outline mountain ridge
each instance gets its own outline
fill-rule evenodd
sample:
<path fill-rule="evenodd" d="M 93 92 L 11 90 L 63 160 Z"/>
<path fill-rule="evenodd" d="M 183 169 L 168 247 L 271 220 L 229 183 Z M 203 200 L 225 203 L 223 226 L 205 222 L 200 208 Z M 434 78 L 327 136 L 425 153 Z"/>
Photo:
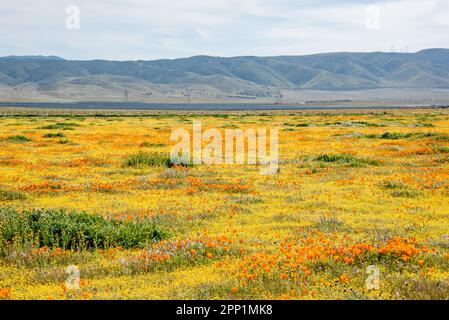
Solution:
<path fill-rule="evenodd" d="M 166 91 L 184 90 L 183 95 L 188 94 L 187 90 L 196 90 L 209 96 L 234 95 L 253 97 L 271 95 L 280 90 L 355 90 L 389 88 L 449 88 L 449 49 L 436 48 L 422 50 L 415 53 L 355 52 L 326 53 L 307 55 L 292 55 L 259 57 L 255 56 L 219 57 L 200 55 L 187 58 L 171 59 L 114 61 L 106 60 L 68 60 L 55 56 L 16 56 L 0 57 L 0 98 L 4 99 L 16 92 L 31 92 L 36 95 L 61 94 L 78 99 L 85 95 L 94 99 L 98 96 L 122 96 L 125 89 L 144 95 L 162 94 Z"/>

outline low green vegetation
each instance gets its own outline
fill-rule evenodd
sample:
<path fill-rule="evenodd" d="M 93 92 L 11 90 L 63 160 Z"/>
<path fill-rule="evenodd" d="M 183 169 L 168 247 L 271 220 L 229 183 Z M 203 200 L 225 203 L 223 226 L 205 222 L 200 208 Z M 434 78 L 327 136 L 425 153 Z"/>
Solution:
<path fill-rule="evenodd" d="M 406 133 L 394 132 L 386 132 L 380 135 L 376 134 L 367 134 L 362 136 L 362 137 L 370 139 L 376 139 L 395 140 L 413 138 L 421 139 L 426 138 L 432 138 L 438 141 L 449 141 L 449 135 L 443 133 L 427 132 L 410 132 Z"/>
<path fill-rule="evenodd" d="M 70 140 L 66 139 L 62 139 L 58 140 L 58 143 L 61 144 L 69 144 L 70 142 Z"/>
<path fill-rule="evenodd" d="M 45 138 L 63 138 L 65 137 L 64 133 L 48 133 L 42 136 Z"/>
<path fill-rule="evenodd" d="M 285 123 L 282 125 L 286 126 L 295 127 L 308 127 L 312 125 L 311 123 Z"/>
<path fill-rule="evenodd" d="M 168 237 L 168 233 L 157 225 L 151 219 L 126 221 L 121 220 L 107 219 L 99 215 L 89 214 L 85 212 L 67 212 L 63 210 L 34 210 L 26 212 L 20 212 L 11 208 L 0 208 L 0 243 L 3 249 L 11 245 L 20 246 L 45 247 L 73 250 L 103 249 L 112 247 L 135 248 L 142 248 L 153 241 L 161 240 Z"/>
<path fill-rule="evenodd" d="M 435 151 L 436 150 L 441 153 L 449 153 L 449 147 L 447 146 L 437 146 L 439 147 L 435 147 Z"/>
<path fill-rule="evenodd" d="M 128 156 L 124 161 L 123 164 L 124 167 L 168 167 L 168 168 L 174 166 L 174 164 L 171 160 L 169 155 L 162 153 L 145 153 L 142 152 Z"/>
<path fill-rule="evenodd" d="M 0 189 L 0 201 L 9 201 L 20 200 L 24 200 L 27 198 L 26 194 L 18 191 L 13 191 Z"/>
<path fill-rule="evenodd" d="M 345 224 L 337 218 L 334 216 L 329 216 L 331 217 L 326 216 L 322 216 L 319 220 L 315 226 L 315 228 L 323 232 L 330 233 L 334 232 L 341 231 Z"/>
<path fill-rule="evenodd" d="M 15 136 L 11 136 L 7 138 L 7 141 L 12 142 L 14 142 L 19 143 L 32 141 L 33 140 L 25 136 L 21 135 L 17 135 Z"/>
<path fill-rule="evenodd" d="M 164 147 L 167 145 L 160 143 L 155 143 L 147 142 L 143 142 L 141 145 L 141 147 L 153 148 L 160 147 Z"/>
<path fill-rule="evenodd" d="M 359 126 L 376 127 L 380 127 L 387 126 L 383 124 L 373 123 L 365 121 L 336 121 L 338 122 L 331 123 L 327 123 L 327 125 L 334 125 L 351 127 L 354 126 Z"/>
<path fill-rule="evenodd" d="M 51 130 L 74 130 L 74 127 L 80 126 L 78 124 L 71 122 L 59 122 L 57 123 L 41 127 L 38 129 Z"/>
<path fill-rule="evenodd" d="M 415 198 L 419 196 L 420 194 L 418 190 L 413 189 L 406 185 L 398 181 L 385 181 L 383 185 L 383 189 L 391 190 L 391 196 L 395 197 L 404 198 Z"/>
<path fill-rule="evenodd" d="M 362 167 L 368 165 L 376 166 L 380 165 L 380 161 L 364 158 L 359 158 L 349 154 L 339 154 L 335 155 L 329 154 L 323 154 L 315 158 L 315 161 L 318 161 L 324 163 L 334 163 L 347 165 L 353 167 Z"/>

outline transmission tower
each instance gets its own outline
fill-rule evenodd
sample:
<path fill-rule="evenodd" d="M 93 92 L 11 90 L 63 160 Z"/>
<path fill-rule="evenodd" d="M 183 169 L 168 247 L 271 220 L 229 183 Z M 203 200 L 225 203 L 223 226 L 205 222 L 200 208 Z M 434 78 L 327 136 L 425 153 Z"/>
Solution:
<path fill-rule="evenodd" d="M 186 91 L 185 97 L 186 95 L 188 104 L 192 103 L 191 102 L 191 91 L 192 90 L 188 89 Z"/>
<path fill-rule="evenodd" d="M 129 101 L 128 90 L 125 90 L 124 97 L 124 103 L 128 103 Z"/>
<path fill-rule="evenodd" d="M 282 89 L 281 88 L 279 89 L 278 90 L 276 97 L 276 104 L 282 104 L 283 98 L 284 97 L 282 93 Z"/>

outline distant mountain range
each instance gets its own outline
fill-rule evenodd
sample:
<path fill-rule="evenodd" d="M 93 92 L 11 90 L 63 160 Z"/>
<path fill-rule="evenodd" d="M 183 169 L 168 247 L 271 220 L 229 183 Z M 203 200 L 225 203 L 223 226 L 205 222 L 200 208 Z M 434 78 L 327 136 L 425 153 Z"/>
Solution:
<path fill-rule="evenodd" d="M 229 58 L 202 56 L 171 60 L 137 61 L 113 61 L 99 60 L 81 61 L 67 60 L 53 56 L 12 56 L 0 58 L 0 99 L 18 99 L 22 96 L 25 101 L 27 97 L 39 100 L 48 97 L 71 100 L 96 99 L 100 97 L 121 98 L 124 91 L 129 91 L 130 96 L 142 97 L 180 95 L 187 95 L 190 89 L 210 97 L 222 95 L 248 97 L 257 97 L 271 95 L 281 88 L 285 90 L 311 89 L 316 90 L 354 90 L 384 88 L 449 88 L 449 49 L 428 49 L 415 53 L 333 53 L 297 56 L 257 57 L 250 56 Z"/>

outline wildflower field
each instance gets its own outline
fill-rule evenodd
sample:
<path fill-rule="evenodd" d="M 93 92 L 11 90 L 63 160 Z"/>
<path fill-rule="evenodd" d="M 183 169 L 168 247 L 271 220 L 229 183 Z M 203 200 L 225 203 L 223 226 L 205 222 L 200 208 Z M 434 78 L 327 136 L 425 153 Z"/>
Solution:
<path fill-rule="evenodd" d="M 164 111 L 82 111 L 3 109 L 0 118 L 0 299 L 449 299 L 449 109 L 405 110 L 176 112 Z M 177 166 L 170 162 L 171 132 L 179 127 L 189 130 L 196 119 L 206 128 L 275 128 L 279 130 L 279 173 L 261 176 L 258 165 L 207 165 Z M 79 277 L 77 289 L 67 288 L 68 266 L 77 266 Z"/>

